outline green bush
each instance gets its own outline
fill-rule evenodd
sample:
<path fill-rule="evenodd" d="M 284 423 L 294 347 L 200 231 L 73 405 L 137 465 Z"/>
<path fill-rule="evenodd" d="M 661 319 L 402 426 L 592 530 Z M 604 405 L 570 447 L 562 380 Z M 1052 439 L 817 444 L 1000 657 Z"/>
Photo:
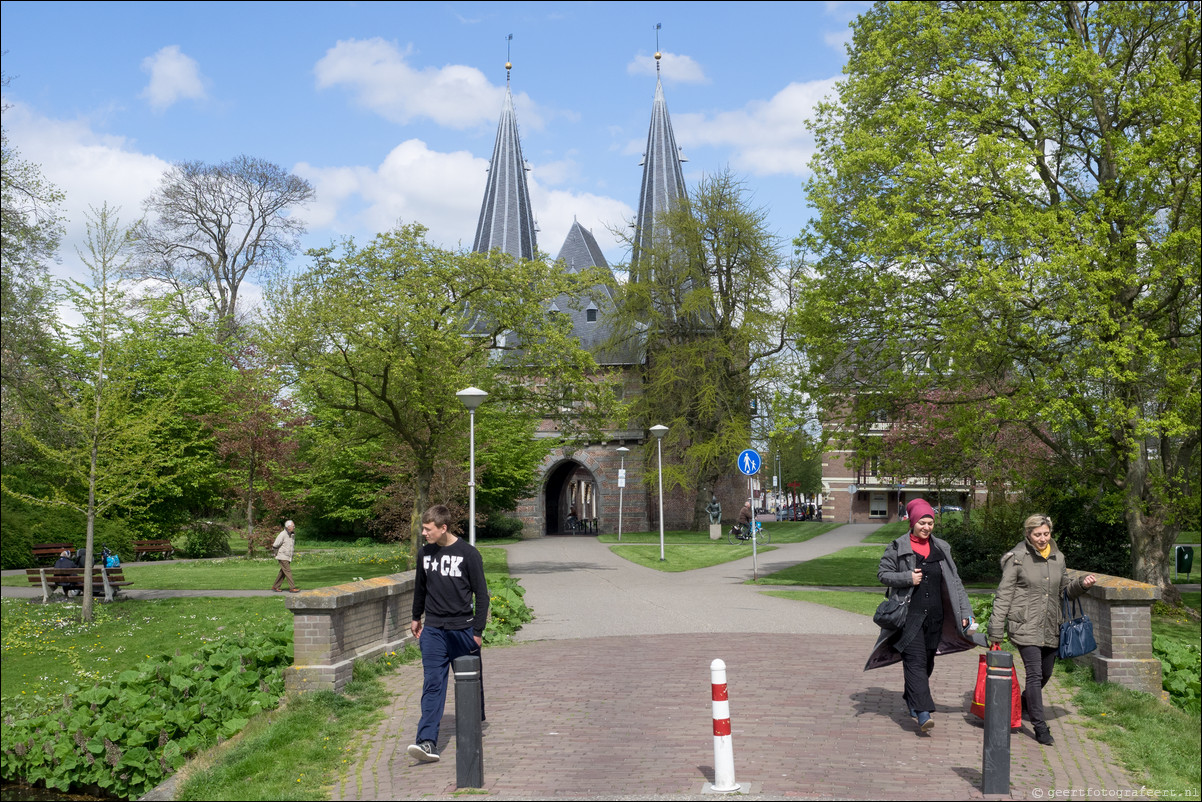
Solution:
<path fill-rule="evenodd" d="M 1153 653 L 1162 662 L 1163 674 L 1162 688 L 1168 692 L 1172 703 L 1187 712 L 1197 714 L 1202 711 L 1202 651 L 1197 643 L 1187 643 L 1177 639 L 1160 635 L 1153 635 Z"/>
<path fill-rule="evenodd" d="M 524 601 L 525 590 L 514 578 L 507 576 L 489 576 L 490 607 L 489 611 L 490 619 L 484 635 L 484 644 L 489 645 L 506 641 L 526 623 L 533 619 L 533 613 Z"/>
<path fill-rule="evenodd" d="M 138 798 L 180 767 L 189 756 L 240 731 L 255 713 L 276 707 L 283 692 L 283 669 L 291 660 L 290 632 L 283 624 L 273 632 L 227 637 L 207 644 L 192 654 L 150 659 L 88 688 L 68 683 L 56 697 L 26 696 L 4 700 L 3 751 L 0 755 L 0 772 L 5 780 L 39 784 L 63 791 L 92 784 L 119 798 Z"/>
<path fill-rule="evenodd" d="M 223 557 L 228 556 L 232 553 L 229 536 L 229 530 L 222 524 L 211 521 L 194 521 L 185 532 L 183 551 L 188 557 L 197 558 Z"/>
<path fill-rule="evenodd" d="M 30 548 L 36 543 L 67 542 L 82 550 L 86 542 L 86 516 L 82 513 L 61 507 L 46 507 L 30 503 L 5 493 L 0 501 L 0 568 L 7 569 L 37 567 Z M 126 560 L 134 558 L 132 544 L 134 536 L 126 521 L 119 519 L 96 519 L 94 537 L 94 550 L 98 555 L 102 545 L 106 545 Z"/>
<path fill-rule="evenodd" d="M 524 523 L 518 518 L 498 513 L 489 516 L 479 533 L 481 538 L 508 538 L 521 539 Z"/>

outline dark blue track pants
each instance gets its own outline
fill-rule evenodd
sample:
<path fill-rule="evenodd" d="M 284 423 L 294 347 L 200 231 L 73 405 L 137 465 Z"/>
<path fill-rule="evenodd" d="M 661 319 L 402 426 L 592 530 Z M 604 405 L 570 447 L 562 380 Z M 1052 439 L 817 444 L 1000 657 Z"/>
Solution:
<path fill-rule="evenodd" d="M 479 651 L 472 629 L 460 630 L 449 630 L 436 627 L 424 626 L 419 639 L 424 673 L 421 703 L 421 716 L 418 726 L 416 742 L 431 741 L 438 744 L 439 729 L 444 711 L 450 665 L 454 659 Z"/>

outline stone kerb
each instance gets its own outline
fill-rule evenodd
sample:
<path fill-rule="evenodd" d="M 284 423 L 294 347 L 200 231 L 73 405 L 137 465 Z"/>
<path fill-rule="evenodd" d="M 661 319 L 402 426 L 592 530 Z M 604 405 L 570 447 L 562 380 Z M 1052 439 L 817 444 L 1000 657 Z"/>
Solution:
<path fill-rule="evenodd" d="M 1151 609 L 1153 603 L 1162 596 L 1158 587 L 1128 579 L 1096 573 L 1097 583 L 1080 598 L 1081 609 L 1091 619 L 1098 647 L 1095 652 L 1077 659 L 1092 666 L 1096 680 L 1116 683 L 1138 690 L 1162 696 L 1162 664 L 1152 653 Z M 1070 569 L 1067 573 L 1071 580 L 1088 573 Z"/>
<path fill-rule="evenodd" d="M 411 638 L 409 627 L 415 581 L 415 572 L 406 572 L 307 591 L 286 598 L 286 607 L 294 614 L 294 665 L 285 670 L 285 687 L 288 692 L 302 692 L 314 690 L 340 690 L 351 681 L 354 660 L 373 657 L 402 648 Z"/>

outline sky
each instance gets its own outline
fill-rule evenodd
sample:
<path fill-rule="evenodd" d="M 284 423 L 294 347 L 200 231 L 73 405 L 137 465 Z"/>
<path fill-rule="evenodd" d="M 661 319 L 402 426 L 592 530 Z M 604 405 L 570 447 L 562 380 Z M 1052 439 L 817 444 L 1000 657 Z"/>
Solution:
<path fill-rule="evenodd" d="M 440 246 L 471 248 L 506 85 L 507 56 L 541 250 L 555 257 L 574 218 L 594 233 L 612 267 L 630 258 L 611 229 L 624 229 L 634 217 L 654 90 L 657 29 L 663 84 L 687 184 L 728 168 L 740 177 L 787 250 L 810 216 L 803 189 L 814 144 L 804 124 L 818 101 L 835 94 L 853 19 L 868 3 L 517 2 L 129 3 L 2 2 L 3 127 L 13 147 L 64 192 L 67 230 L 56 275 L 83 276 L 75 250 L 83 241 L 87 208 L 107 202 L 132 223 L 170 164 L 186 160 L 218 163 L 242 154 L 271 161 L 313 183 L 316 201 L 295 212 L 309 226 L 303 247 L 318 247 L 352 236 L 359 244 L 399 223 L 420 222 Z"/>

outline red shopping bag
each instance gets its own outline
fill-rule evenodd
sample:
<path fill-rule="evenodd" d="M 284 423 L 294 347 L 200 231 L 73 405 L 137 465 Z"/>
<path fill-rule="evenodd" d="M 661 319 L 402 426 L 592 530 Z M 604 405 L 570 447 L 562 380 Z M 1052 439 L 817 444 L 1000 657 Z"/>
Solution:
<path fill-rule="evenodd" d="M 979 667 L 971 707 L 971 713 L 979 718 L 984 719 L 987 668 L 986 655 L 982 654 L 979 659 Z M 1011 700 L 1011 729 L 1017 729 L 1021 728 L 1021 691 L 1016 670 L 1012 665 Z M 1001 647 L 994 645 L 991 650 Z"/>

